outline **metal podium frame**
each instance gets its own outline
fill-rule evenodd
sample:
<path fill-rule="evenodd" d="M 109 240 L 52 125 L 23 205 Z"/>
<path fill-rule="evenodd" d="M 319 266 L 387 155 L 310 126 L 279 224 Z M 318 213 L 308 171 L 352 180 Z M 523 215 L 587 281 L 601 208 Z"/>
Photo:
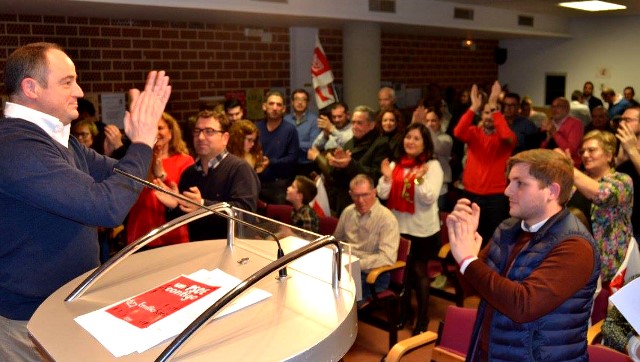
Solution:
<path fill-rule="evenodd" d="M 332 236 L 322 236 L 272 220 L 260 215 L 220 203 L 185 215 L 155 229 L 126 247 L 98 268 L 75 279 L 51 295 L 38 309 L 27 326 L 35 342 L 52 359 L 64 360 L 98 352 L 100 359 L 127 360 L 157 360 L 244 359 L 259 356 L 259 360 L 307 360 L 311 359 L 336 360 L 342 357 L 352 345 L 357 334 L 356 289 L 353 279 L 342 264 L 342 245 Z M 244 280 L 211 306 L 170 342 L 166 342 L 143 353 L 136 353 L 117 359 L 72 319 L 123 299 L 121 289 L 145 290 L 156 285 L 159 278 L 166 280 L 176 276 L 174 270 L 184 264 L 191 268 L 190 256 L 197 263 L 207 264 L 205 250 L 210 250 L 218 265 L 209 265 L 209 269 L 218 268 Z M 174 229 L 213 213 L 229 215 L 226 245 L 222 246 L 219 240 L 174 245 L 133 254 L 150 242 Z M 254 285 L 270 292 L 273 296 L 257 304 L 265 303 L 265 309 L 288 313 L 265 317 L 264 336 L 260 337 L 262 331 L 251 328 L 251 322 L 258 322 L 262 316 L 252 306 L 210 322 L 226 305 Z M 307 245 L 290 247 L 284 256 L 276 258 L 276 243 L 280 246 L 280 241 L 265 240 L 264 236 L 274 236 L 275 232 L 267 229 L 277 230 L 288 229 L 289 234 L 308 241 Z M 290 276 L 285 278 L 266 278 L 299 258 L 315 269 L 326 268 L 326 278 L 313 275 L 289 266 Z M 56 328 L 49 328 L 52 321 L 67 326 L 70 331 L 68 347 L 59 345 L 60 341 Z M 265 345 L 261 351 L 251 351 L 252 344 L 279 335 L 283 344 L 273 343 Z M 261 268 L 250 273 L 242 264 L 242 260 L 250 260 Z M 233 319 L 237 319 L 240 326 L 244 325 L 247 331 L 246 336 L 233 329 Z M 318 330 L 317 336 L 303 336 L 306 322 L 309 330 Z M 201 331 L 194 348 L 182 348 Z M 332 245 L 330 266 L 326 250 L 321 258 L 318 252 Z M 223 337 L 222 328 L 229 328 L 233 338 Z M 167 267 L 146 267 L 141 265 L 153 265 L 154 260 Z M 207 334 L 215 339 L 207 344 Z M 308 295 L 314 297 L 300 303 Z M 279 298 L 292 294 L 293 298 Z M 137 294 L 127 291 L 128 296 Z M 260 235 L 262 227 L 266 234 Z M 305 340 L 296 344 L 296 339 Z M 236 347 L 245 344 L 245 349 Z M 187 353 L 177 353 L 183 349 Z M 84 347 L 75 349 L 80 344 Z"/>

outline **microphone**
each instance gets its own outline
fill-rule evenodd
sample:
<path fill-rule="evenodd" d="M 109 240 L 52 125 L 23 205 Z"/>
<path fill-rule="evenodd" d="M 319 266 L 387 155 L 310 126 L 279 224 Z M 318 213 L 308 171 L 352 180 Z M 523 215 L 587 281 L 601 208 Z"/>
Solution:
<path fill-rule="evenodd" d="M 208 206 L 201 204 L 190 199 L 185 196 L 163 188 L 148 181 L 126 172 L 115 167 L 113 171 L 147 187 L 172 196 L 180 200 L 198 207 L 209 211 L 218 216 L 235 221 L 236 222 L 268 235 L 273 238 L 277 245 L 277 257 L 278 259 L 284 256 L 284 252 L 279 239 L 274 233 L 238 218 L 220 212 Z M 278 271 L 279 279 L 287 278 L 287 272 L 286 267 L 284 267 Z"/>

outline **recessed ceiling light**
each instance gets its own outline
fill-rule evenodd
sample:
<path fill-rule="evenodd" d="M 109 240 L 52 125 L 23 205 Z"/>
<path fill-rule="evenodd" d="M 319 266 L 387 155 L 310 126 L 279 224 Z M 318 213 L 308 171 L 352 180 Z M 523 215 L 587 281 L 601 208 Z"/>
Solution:
<path fill-rule="evenodd" d="M 602 1 L 594 0 L 596 1 L 585 1 L 563 2 L 558 4 L 559 6 L 581 10 L 594 12 L 597 11 L 620 10 L 626 9 L 626 6 Z"/>

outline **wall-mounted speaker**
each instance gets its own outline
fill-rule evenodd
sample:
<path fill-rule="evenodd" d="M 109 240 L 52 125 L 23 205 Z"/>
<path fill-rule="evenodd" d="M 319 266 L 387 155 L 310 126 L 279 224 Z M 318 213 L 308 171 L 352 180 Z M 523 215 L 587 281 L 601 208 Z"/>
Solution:
<path fill-rule="evenodd" d="M 495 62 L 497 65 L 502 65 L 506 62 L 507 58 L 507 49 L 505 48 L 496 47 L 495 50 L 494 54 Z"/>

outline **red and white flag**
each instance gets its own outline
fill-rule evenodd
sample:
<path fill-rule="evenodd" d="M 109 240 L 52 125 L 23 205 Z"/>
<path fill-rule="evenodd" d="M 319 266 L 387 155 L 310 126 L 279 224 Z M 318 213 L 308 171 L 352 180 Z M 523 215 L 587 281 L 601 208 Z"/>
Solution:
<path fill-rule="evenodd" d="M 610 282 L 610 287 L 613 293 L 621 288 L 634 277 L 633 276 L 640 274 L 640 252 L 636 239 L 632 238 L 629 244 L 625 258 L 618 270 L 616 274 Z"/>
<path fill-rule="evenodd" d="M 332 84 L 334 79 L 332 71 L 325 53 L 321 45 L 318 37 L 316 37 L 316 43 L 313 54 L 313 60 L 311 66 L 312 81 L 315 92 L 316 103 L 318 108 L 321 109 L 333 103 L 335 103 L 337 99 L 333 90 L 333 86 Z"/>

